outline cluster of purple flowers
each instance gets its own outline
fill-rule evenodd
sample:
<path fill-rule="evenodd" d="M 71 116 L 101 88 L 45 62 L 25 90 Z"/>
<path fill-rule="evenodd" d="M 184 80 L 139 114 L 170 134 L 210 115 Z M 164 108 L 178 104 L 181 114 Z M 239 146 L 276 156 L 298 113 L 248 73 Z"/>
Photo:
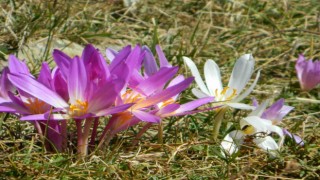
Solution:
<path fill-rule="evenodd" d="M 78 153 L 82 155 L 88 154 L 88 145 L 99 141 L 99 146 L 108 141 L 117 133 L 137 124 L 141 121 L 151 124 L 160 122 L 162 118 L 193 113 L 194 109 L 213 100 L 211 97 L 202 98 L 181 105 L 177 101 L 181 92 L 187 88 L 193 82 L 193 77 L 187 78 L 181 75 L 177 75 L 178 67 L 170 65 L 165 57 L 163 52 L 159 46 L 156 47 L 159 61 L 159 66 L 152 53 L 148 47 L 135 47 L 127 46 L 118 52 L 108 48 L 106 53 L 110 63 L 108 64 L 101 53 L 91 45 L 87 45 L 83 51 L 81 57 L 76 56 L 72 58 L 57 49 L 53 53 L 53 58 L 57 66 L 51 70 L 47 62 L 43 63 L 38 77 L 34 77 L 30 72 L 25 62 L 21 61 L 14 56 L 10 54 L 8 67 L 4 68 L 1 75 L 0 98 L 0 111 L 12 113 L 19 116 L 20 120 L 32 123 L 40 134 L 47 139 L 46 148 L 61 152 L 66 150 L 68 137 L 67 131 L 70 120 L 74 120 L 76 126 L 78 139 Z M 102 132 L 97 132 L 100 121 L 98 117 L 110 117 Z"/>

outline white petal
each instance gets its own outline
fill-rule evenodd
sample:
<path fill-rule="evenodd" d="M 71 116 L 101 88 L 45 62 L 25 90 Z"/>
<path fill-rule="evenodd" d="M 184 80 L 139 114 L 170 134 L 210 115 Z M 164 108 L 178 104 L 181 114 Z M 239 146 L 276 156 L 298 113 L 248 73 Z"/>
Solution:
<path fill-rule="evenodd" d="M 254 134 L 258 132 L 268 132 L 268 126 L 271 126 L 272 124 L 272 122 L 268 120 L 263 119 L 257 116 L 249 116 L 240 120 L 240 126 L 242 130 L 246 125 L 250 125 L 254 127 L 255 131 L 250 134 Z"/>
<path fill-rule="evenodd" d="M 256 107 L 248 105 L 247 104 L 239 103 L 238 103 L 229 102 L 225 104 L 233 108 L 238 109 L 248 110 L 252 110 Z"/>
<path fill-rule="evenodd" d="M 260 76 L 260 70 L 259 70 L 254 81 L 250 87 L 243 93 L 235 98 L 233 101 L 235 102 L 239 102 L 248 96 L 253 90 L 257 83 Z"/>
<path fill-rule="evenodd" d="M 269 103 L 270 100 L 268 98 L 267 100 L 261 103 L 255 110 L 251 112 L 248 116 L 256 116 L 261 117 L 261 116 Z"/>
<path fill-rule="evenodd" d="M 249 80 L 253 72 L 254 68 L 254 60 L 251 54 L 246 54 L 242 56 L 237 60 L 232 72 L 228 86 L 229 87 L 230 87 L 237 90 L 238 93 L 240 93 L 243 89 Z"/>
<path fill-rule="evenodd" d="M 243 143 L 243 140 L 246 135 L 241 131 L 237 130 L 233 131 L 232 130 L 229 134 L 231 138 L 232 137 L 235 142 L 239 144 L 239 145 Z"/>
<path fill-rule="evenodd" d="M 189 68 L 190 69 L 192 74 L 195 78 L 195 80 L 197 84 L 201 90 L 203 92 L 207 94 L 210 94 L 200 75 L 200 74 L 195 64 L 191 59 L 187 57 L 183 57 L 185 63 Z"/>
<path fill-rule="evenodd" d="M 267 126 L 267 129 L 268 131 L 277 133 L 280 137 L 284 137 L 283 131 L 282 128 L 279 127 L 275 125 L 270 124 L 272 125 Z M 265 120 L 268 121 L 270 120 Z"/>
<path fill-rule="evenodd" d="M 229 154 L 227 155 L 233 155 L 231 154 L 235 153 L 239 150 L 239 146 L 243 143 L 243 139 L 245 135 L 240 131 L 236 131 L 238 130 L 231 132 L 225 136 L 221 143 L 221 147 L 225 150 L 223 151 Z"/>
<path fill-rule="evenodd" d="M 196 97 L 200 99 L 201 98 L 208 97 L 211 95 L 206 94 L 200 90 L 196 88 L 194 88 L 193 87 L 192 92 Z"/>
<path fill-rule="evenodd" d="M 206 61 L 204 68 L 204 72 L 206 84 L 210 94 L 211 95 L 215 96 L 214 95 L 215 90 L 218 90 L 219 94 L 223 89 L 221 79 L 220 70 L 218 66 L 214 61 L 209 59 L 209 60 Z"/>
<path fill-rule="evenodd" d="M 263 138 L 255 138 L 253 141 L 256 145 L 262 149 L 266 150 L 267 151 L 278 150 L 279 148 L 278 144 L 276 142 L 272 137 L 268 136 L 267 136 Z"/>

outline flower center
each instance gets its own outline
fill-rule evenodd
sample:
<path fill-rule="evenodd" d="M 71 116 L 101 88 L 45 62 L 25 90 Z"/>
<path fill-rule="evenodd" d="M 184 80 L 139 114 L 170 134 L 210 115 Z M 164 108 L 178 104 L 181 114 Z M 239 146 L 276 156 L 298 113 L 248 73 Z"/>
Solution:
<path fill-rule="evenodd" d="M 233 99 L 237 94 L 237 90 L 232 88 L 232 92 L 230 96 L 229 94 L 226 98 L 226 94 L 230 88 L 231 87 L 226 87 L 219 93 L 217 88 L 214 93 L 215 95 L 215 100 L 218 101 L 229 101 Z"/>
<path fill-rule="evenodd" d="M 88 107 L 88 102 L 86 101 L 76 100 L 76 103 L 71 105 L 70 104 L 69 111 L 70 115 L 73 116 L 81 116 L 87 113 Z"/>
<path fill-rule="evenodd" d="M 143 100 L 143 97 L 138 93 L 136 93 L 131 90 L 127 90 L 122 96 L 123 102 L 126 103 L 137 103 L 142 100 Z"/>
<path fill-rule="evenodd" d="M 119 129 L 120 128 L 125 125 L 127 125 L 128 127 L 124 127 L 127 128 L 129 127 L 130 124 L 129 125 L 129 120 L 132 119 L 133 115 L 128 111 L 124 111 L 126 112 L 122 112 L 115 114 L 114 114 L 112 118 L 115 118 L 116 120 L 115 124 L 111 127 L 115 130 Z"/>
<path fill-rule="evenodd" d="M 25 101 L 24 104 L 29 110 L 32 114 L 41 114 L 45 113 L 47 109 L 46 108 L 46 103 L 36 98 L 28 98 L 26 103 Z"/>

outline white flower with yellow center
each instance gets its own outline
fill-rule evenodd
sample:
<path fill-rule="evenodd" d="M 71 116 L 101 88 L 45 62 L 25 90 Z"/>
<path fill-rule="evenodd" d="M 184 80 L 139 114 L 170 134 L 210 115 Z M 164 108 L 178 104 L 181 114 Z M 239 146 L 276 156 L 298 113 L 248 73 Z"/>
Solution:
<path fill-rule="evenodd" d="M 260 75 L 260 70 L 258 73 L 254 81 L 251 86 L 242 93 L 241 93 L 250 79 L 253 73 L 254 69 L 254 60 L 251 54 L 245 54 L 238 59 L 234 67 L 227 87 L 223 87 L 221 79 L 220 70 L 217 64 L 212 60 L 207 60 L 204 66 L 204 70 L 205 82 L 203 81 L 197 68 L 194 62 L 189 58 L 183 57 L 184 61 L 191 71 L 199 88 L 191 89 L 194 95 L 199 98 L 208 97 L 208 96 L 215 97 L 215 102 L 220 102 L 231 107 L 239 109 L 253 109 L 253 107 L 239 102 L 249 95 L 252 91 L 256 84 Z"/>

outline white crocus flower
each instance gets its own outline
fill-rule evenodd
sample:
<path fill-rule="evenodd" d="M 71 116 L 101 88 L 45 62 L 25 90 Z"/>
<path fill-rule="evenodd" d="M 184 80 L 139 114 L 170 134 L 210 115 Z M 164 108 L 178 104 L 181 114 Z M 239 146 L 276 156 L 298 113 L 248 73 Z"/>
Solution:
<path fill-rule="evenodd" d="M 249 116 L 239 121 L 241 130 L 236 130 L 231 132 L 225 136 L 221 144 L 221 148 L 222 147 L 226 153 L 230 155 L 237 152 L 242 144 L 244 143 L 245 139 L 251 139 L 257 146 L 275 156 L 275 151 L 280 149 L 284 137 L 283 132 L 281 128 L 272 124 L 272 122 L 261 118 L 257 116 Z M 280 139 L 278 143 L 269 135 L 273 132 L 280 136 Z"/>
<path fill-rule="evenodd" d="M 220 70 L 217 64 L 212 60 L 207 60 L 204 66 L 204 70 L 205 82 L 203 81 L 197 68 L 195 64 L 191 59 L 187 57 L 183 57 L 184 61 L 191 71 L 199 88 L 192 89 L 193 94 L 197 97 L 201 98 L 210 96 L 215 97 L 215 102 L 222 102 L 227 105 L 234 108 L 241 109 L 253 109 L 253 107 L 239 102 L 249 95 L 252 91 L 256 84 L 260 75 L 260 70 L 258 73 L 252 85 L 248 89 L 241 93 L 250 79 L 253 73 L 254 69 L 254 59 L 251 54 L 245 54 L 238 59 L 234 67 L 227 87 L 223 87 L 221 79 Z"/>

